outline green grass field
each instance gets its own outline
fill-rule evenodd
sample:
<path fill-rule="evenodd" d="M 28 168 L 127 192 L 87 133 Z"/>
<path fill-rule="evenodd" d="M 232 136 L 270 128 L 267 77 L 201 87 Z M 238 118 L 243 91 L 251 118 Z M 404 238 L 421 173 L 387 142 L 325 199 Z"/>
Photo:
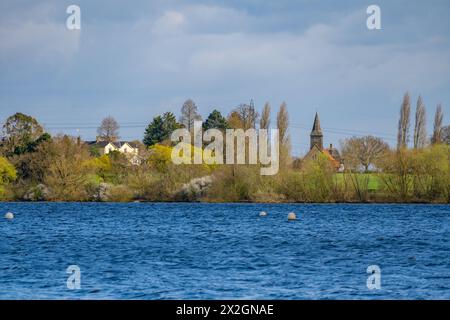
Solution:
<path fill-rule="evenodd" d="M 372 191 L 377 191 L 380 187 L 381 183 L 380 179 L 376 174 L 372 173 L 359 173 L 357 174 L 358 178 L 362 180 L 367 178 L 368 176 L 369 181 L 368 185 L 368 189 Z M 344 174 L 342 173 L 338 173 L 335 175 L 335 179 L 336 177 L 338 183 L 344 183 Z"/>

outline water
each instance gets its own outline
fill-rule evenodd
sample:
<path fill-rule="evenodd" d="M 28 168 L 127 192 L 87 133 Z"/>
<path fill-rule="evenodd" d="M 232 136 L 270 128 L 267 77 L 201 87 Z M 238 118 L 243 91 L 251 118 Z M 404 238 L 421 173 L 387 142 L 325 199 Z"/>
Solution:
<path fill-rule="evenodd" d="M 450 299 L 450 205 L 328 205 L 264 204 L 160 204 L 134 203 L 128 204 L 0 203 L 0 299 Z M 369 265 L 378 265 L 381 269 L 381 290 L 369 290 L 366 285 L 368 275 L 365 271 Z M 81 290 L 68 290 L 66 269 L 70 265 L 78 265 L 81 270 Z M 287 222 L 288 211 L 297 212 L 298 221 Z M 15 212 L 15 219 L 10 222 L 2 217 L 8 211 Z M 261 210 L 268 212 L 268 217 L 258 217 Z"/>

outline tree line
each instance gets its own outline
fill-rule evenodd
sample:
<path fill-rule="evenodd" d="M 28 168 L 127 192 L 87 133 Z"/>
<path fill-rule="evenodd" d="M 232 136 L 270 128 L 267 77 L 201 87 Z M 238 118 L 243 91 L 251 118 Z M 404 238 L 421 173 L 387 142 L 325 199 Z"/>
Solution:
<path fill-rule="evenodd" d="M 139 146 L 140 164 L 132 164 L 124 153 L 114 152 L 104 154 L 87 145 L 78 137 L 63 135 L 51 136 L 35 118 L 17 112 L 4 122 L 0 146 L 0 200 L 46 201 L 204 201 L 321 202 L 449 202 L 450 196 L 449 160 L 450 126 L 442 126 L 443 118 L 442 106 L 438 106 L 435 114 L 433 132 L 429 137 L 426 132 L 426 112 L 423 100 L 420 96 L 417 102 L 414 126 L 411 131 L 410 94 L 405 94 L 401 106 L 398 126 L 397 145 L 393 148 L 381 138 L 373 136 L 351 137 L 341 141 L 340 149 L 344 168 L 338 173 L 324 154 L 313 161 L 292 157 L 289 128 L 289 115 L 286 103 L 281 104 L 273 121 L 269 102 L 258 112 L 253 102 L 240 104 L 225 116 L 215 109 L 203 120 L 194 101 L 189 99 L 182 105 L 179 118 L 170 112 L 155 116 L 146 127 L 142 141 L 135 141 Z M 258 165 L 174 165 L 171 160 L 172 143 L 169 136 L 175 129 L 186 128 L 191 131 L 195 121 L 202 121 L 203 129 L 268 129 L 272 126 L 280 131 L 280 173 L 274 176 L 260 176 Z M 120 125 L 111 117 L 105 117 L 97 130 L 97 140 L 113 142 L 119 140 Z M 410 130 L 413 138 L 410 148 Z"/>

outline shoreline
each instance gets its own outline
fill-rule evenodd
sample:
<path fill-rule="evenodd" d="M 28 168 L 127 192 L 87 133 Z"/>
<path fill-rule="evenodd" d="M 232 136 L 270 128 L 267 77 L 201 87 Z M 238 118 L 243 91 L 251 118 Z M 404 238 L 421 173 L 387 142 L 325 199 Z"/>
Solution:
<path fill-rule="evenodd" d="M 14 203 L 43 204 L 51 203 L 66 204 L 121 204 L 187 204 L 238 204 L 242 205 L 249 204 L 259 204 L 270 205 L 285 204 L 298 205 L 296 204 L 311 205 L 445 205 L 450 205 L 450 203 L 446 202 L 386 202 L 346 202 L 303 202 L 279 201 L 275 202 L 253 201 L 239 201 L 235 202 L 219 201 L 28 201 L 13 200 L 9 201 L 0 201 L 0 204 Z"/>

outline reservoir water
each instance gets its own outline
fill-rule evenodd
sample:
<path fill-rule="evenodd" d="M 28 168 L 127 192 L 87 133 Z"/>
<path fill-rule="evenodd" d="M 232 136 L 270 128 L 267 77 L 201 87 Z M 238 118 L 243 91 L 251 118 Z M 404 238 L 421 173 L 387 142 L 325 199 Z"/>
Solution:
<path fill-rule="evenodd" d="M 145 203 L 0 203 L 0 299 L 450 299 L 450 205 L 439 205 L 255 204 Z M 367 286 L 367 268 L 372 265 L 378 265 L 381 272 L 381 289 L 369 290 Z M 73 275 L 66 270 L 71 265 L 78 266 L 80 271 L 80 289 L 70 290 L 67 285 L 68 278 Z M 297 221 L 287 221 L 287 213 L 296 212 Z M 10 221 L 2 217 L 9 211 L 16 217 Z M 259 217 L 260 210 L 267 212 L 267 216 Z"/>

